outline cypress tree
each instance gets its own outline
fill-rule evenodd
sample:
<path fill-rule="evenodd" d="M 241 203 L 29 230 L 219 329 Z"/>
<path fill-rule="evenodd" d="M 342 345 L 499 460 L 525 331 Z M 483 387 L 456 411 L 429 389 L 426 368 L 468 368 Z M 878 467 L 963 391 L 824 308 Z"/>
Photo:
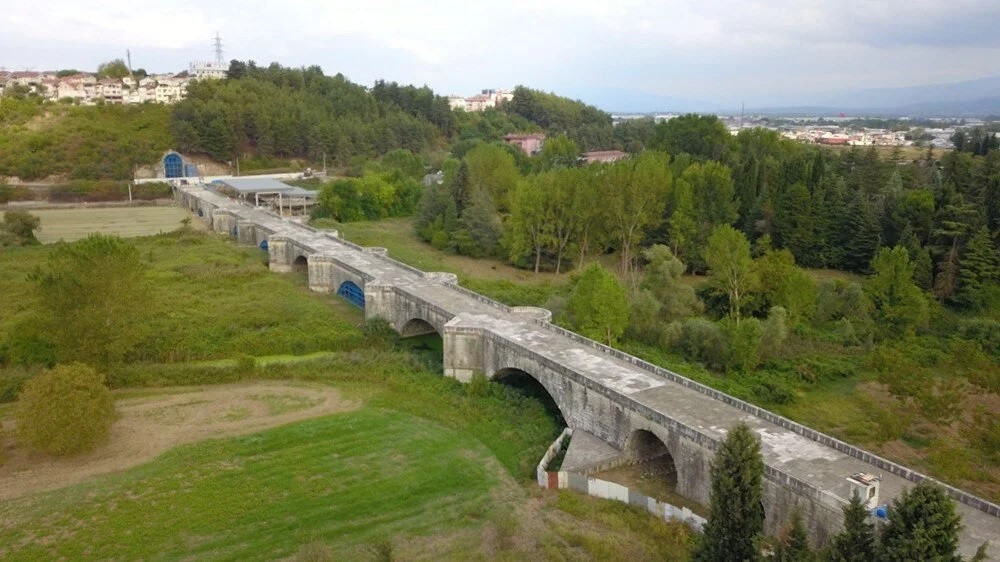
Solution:
<path fill-rule="evenodd" d="M 888 522 L 882 533 L 879 560 L 886 562 L 907 562 L 919 560 L 962 560 L 957 554 L 959 531 L 961 527 L 961 518 L 956 512 L 954 504 L 940 485 L 925 481 L 908 490 L 891 503 L 888 515 Z"/>
<path fill-rule="evenodd" d="M 997 283 L 1000 279 L 1000 257 L 986 227 L 980 227 L 974 233 L 967 243 L 960 265 L 958 273 L 958 287 L 959 299 L 965 306 L 976 308 L 983 306 L 986 296 L 983 291 L 988 285 Z"/>
<path fill-rule="evenodd" d="M 849 502 L 843 509 L 843 518 L 844 530 L 833 538 L 828 558 L 832 562 L 871 562 L 875 557 L 875 537 L 873 524 L 869 522 L 869 514 L 856 490 Z"/>
<path fill-rule="evenodd" d="M 733 428 L 717 451 L 711 467 L 710 515 L 704 529 L 704 535 L 693 560 L 707 562 L 756 560 L 759 556 L 759 542 L 764 532 L 764 513 L 762 501 L 762 480 L 764 467 L 761 455 L 759 438 L 746 424 L 740 423 Z"/>

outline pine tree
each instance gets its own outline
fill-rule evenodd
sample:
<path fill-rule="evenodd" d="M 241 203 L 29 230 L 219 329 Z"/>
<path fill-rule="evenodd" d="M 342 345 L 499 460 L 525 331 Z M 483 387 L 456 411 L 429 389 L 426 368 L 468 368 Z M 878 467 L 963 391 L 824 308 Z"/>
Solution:
<path fill-rule="evenodd" d="M 846 217 L 845 226 L 846 230 L 845 235 L 847 241 L 844 247 L 842 265 L 847 270 L 857 272 L 867 272 L 871 261 L 880 244 L 881 227 L 870 207 L 859 199 L 855 203 Z"/>
<path fill-rule="evenodd" d="M 692 559 L 702 562 L 715 562 L 756 560 L 759 556 L 759 542 L 764 532 L 764 513 L 762 501 L 762 479 L 764 466 L 760 451 L 760 440 L 746 424 L 740 423 L 731 429 L 727 437 L 717 451 L 711 467 L 710 515 L 704 529 L 704 536 Z"/>
<path fill-rule="evenodd" d="M 958 291 L 959 299 L 966 307 L 977 308 L 982 307 L 987 298 L 985 291 L 989 286 L 1000 282 L 1000 257 L 986 227 L 980 227 L 973 234 L 966 245 L 961 261 L 958 274 Z"/>
<path fill-rule="evenodd" d="M 957 239 L 945 254 L 942 260 L 938 265 L 938 272 L 935 278 L 933 290 L 935 296 L 940 302 L 952 298 L 956 291 L 958 280 L 959 267 L 958 256 Z"/>
<path fill-rule="evenodd" d="M 844 530 L 833 538 L 828 557 L 831 562 L 871 562 L 875 557 L 876 547 L 874 525 L 869 522 L 869 514 L 856 490 L 849 502 L 843 509 L 844 520 L 843 518 Z"/>
<path fill-rule="evenodd" d="M 933 286 L 933 264 L 931 260 L 930 253 L 928 249 L 921 246 L 912 226 L 907 225 L 901 235 L 899 244 L 907 249 L 910 261 L 913 265 L 913 283 L 923 290 L 930 290 Z"/>
<path fill-rule="evenodd" d="M 961 518 L 956 512 L 954 504 L 940 485 L 925 481 L 908 490 L 891 503 L 888 515 L 888 522 L 881 535 L 880 560 L 886 562 L 909 562 L 919 560 L 960 560 L 957 554 L 958 542 L 958 533 L 961 527 Z"/>

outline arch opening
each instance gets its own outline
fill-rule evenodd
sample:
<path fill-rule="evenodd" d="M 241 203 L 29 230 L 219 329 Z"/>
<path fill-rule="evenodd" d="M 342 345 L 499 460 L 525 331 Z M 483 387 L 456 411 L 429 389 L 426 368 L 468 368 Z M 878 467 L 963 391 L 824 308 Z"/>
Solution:
<path fill-rule="evenodd" d="M 292 271 L 296 273 L 304 273 L 308 272 L 308 260 L 306 256 L 300 255 L 293 262 L 292 267 Z"/>
<path fill-rule="evenodd" d="M 690 499 L 677 492 L 678 476 L 673 456 L 664 441 L 651 431 L 640 429 L 632 432 L 624 446 L 624 463 L 614 467 L 594 473 L 593 477 L 618 483 L 643 494 L 680 507 L 685 507 L 702 516 L 707 516 L 707 509 L 696 501 Z"/>
<path fill-rule="evenodd" d="M 268 252 L 268 241 L 265 239 L 260 242 L 259 247 L 259 248 L 265 252 Z"/>
<path fill-rule="evenodd" d="M 512 368 L 505 368 L 496 373 L 491 380 L 509 387 L 526 398 L 539 402 L 543 407 L 548 415 L 554 419 L 560 430 L 568 425 L 561 409 L 555 399 L 536 377 L 529 373 L 520 369 Z"/>
<path fill-rule="evenodd" d="M 443 339 L 432 324 L 420 318 L 414 318 L 405 323 L 400 331 L 400 344 L 418 356 L 428 370 L 444 374 L 444 348 Z"/>
<path fill-rule="evenodd" d="M 363 290 L 356 284 L 350 281 L 345 281 L 338 287 L 337 294 L 338 295 L 359 308 L 364 309 L 365 307 L 365 296 Z"/>

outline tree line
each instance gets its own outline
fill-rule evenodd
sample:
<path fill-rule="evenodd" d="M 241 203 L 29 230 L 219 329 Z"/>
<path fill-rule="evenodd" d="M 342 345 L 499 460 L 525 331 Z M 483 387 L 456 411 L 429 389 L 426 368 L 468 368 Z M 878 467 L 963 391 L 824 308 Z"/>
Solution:
<path fill-rule="evenodd" d="M 231 161 L 242 155 L 289 158 L 298 157 L 317 162 L 325 156 L 334 164 L 346 165 L 354 159 L 372 159 L 399 147 L 419 152 L 436 148 L 453 132 L 454 121 L 446 98 L 434 94 L 429 89 L 378 82 L 370 92 L 341 75 L 326 76 L 317 65 L 298 70 L 275 64 L 260 68 L 252 62 L 232 61 L 227 80 L 203 80 L 190 84 L 187 98 L 174 106 L 170 127 L 179 150 L 207 154 L 220 161 Z"/>

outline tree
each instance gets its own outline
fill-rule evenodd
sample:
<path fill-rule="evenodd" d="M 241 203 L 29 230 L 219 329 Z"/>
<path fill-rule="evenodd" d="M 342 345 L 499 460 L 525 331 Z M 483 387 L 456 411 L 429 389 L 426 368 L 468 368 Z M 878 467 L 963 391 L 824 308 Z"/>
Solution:
<path fill-rule="evenodd" d="M 40 374 L 26 382 L 14 411 L 18 438 L 26 444 L 38 450 L 53 454 L 64 455 L 86 452 L 107 440 L 110 428 L 116 417 L 113 398 L 104 383 L 103 376 L 87 365 L 75 363 L 59 366 Z"/>
<path fill-rule="evenodd" d="M 147 268 L 134 245 L 115 236 L 94 234 L 76 242 L 57 247 L 49 256 L 45 267 L 32 274 L 38 290 L 40 308 L 61 361 L 77 361 L 104 366 L 120 362 L 144 336 L 143 318 L 151 300 L 151 292 L 147 280 Z"/>
<path fill-rule="evenodd" d="M 129 69 L 125 62 L 122 59 L 118 58 L 103 63 L 98 66 L 97 73 L 98 77 L 101 78 L 121 79 L 130 75 Z"/>
<path fill-rule="evenodd" d="M 669 331 L 671 323 L 702 313 L 703 306 L 692 287 L 684 283 L 681 279 L 686 267 L 665 245 L 656 244 L 642 252 L 647 263 L 637 291 L 632 296 L 629 330 L 636 337 L 651 344 L 671 345 L 665 336 Z"/>
<path fill-rule="evenodd" d="M 694 216 L 697 227 L 697 233 L 694 248 L 703 248 L 715 227 L 723 224 L 728 225 L 734 223 L 738 217 L 738 205 L 735 199 L 734 184 L 729 167 L 716 162 L 708 162 L 704 164 L 694 163 L 685 168 L 681 178 L 691 186 L 691 192 L 694 204 Z M 703 269 L 702 256 L 697 252 L 689 252 L 686 258 L 689 262 L 695 262 L 695 270 Z"/>
<path fill-rule="evenodd" d="M 520 173 L 512 156 L 507 150 L 494 144 L 482 144 L 472 149 L 464 158 L 467 168 L 467 174 L 470 193 L 476 190 L 484 190 L 488 193 L 495 205 L 497 210 L 505 212 L 508 208 L 508 193 L 514 189 L 520 177 Z"/>
<path fill-rule="evenodd" d="M 510 259 L 515 263 L 521 258 L 529 253 L 533 254 L 534 272 L 539 273 L 542 253 L 551 234 L 551 223 L 547 215 L 546 196 L 542 183 L 545 179 L 537 175 L 519 181 L 516 188 L 510 195 L 510 215 L 507 223 L 509 240 Z"/>
<path fill-rule="evenodd" d="M 788 527 L 786 535 L 779 544 L 774 557 L 775 562 L 808 562 L 814 560 L 813 553 L 809 546 L 807 534 L 802 514 L 800 509 L 796 508 L 792 514 L 792 518 Z"/>
<path fill-rule="evenodd" d="M 870 562 L 875 559 L 876 547 L 874 526 L 869 520 L 869 514 L 859 494 L 855 491 L 848 503 L 843 508 L 843 520 L 844 530 L 833 537 L 828 557 L 831 562 Z"/>
<path fill-rule="evenodd" d="M 672 185 L 672 177 L 669 165 L 670 157 L 663 153 L 649 151 L 629 159 L 617 162 L 604 169 L 603 179 L 609 228 L 615 233 L 620 253 L 620 271 L 626 275 L 631 275 L 634 264 L 636 249 L 645 237 L 646 231 L 658 225 L 663 220 L 664 206 Z"/>
<path fill-rule="evenodd" d="M 682 257 L 693 256 L 698 253 L 693 246 L 698 234 L 698 227 L 691 185 L 682 177 L 676 181 L 674 191 L 674 201 L 673 210 L 669 220 L 669 236 L 673 249 L 674 254 Z"/>
<path fill-rule="evenodd" d="M 867 280 L 865 287 L 874 307 L 874 320 L 880 331 L 888 337 L 902 336 L 924 326 L 928 319 L 928 306 L 920 289 L 913 284 L 913 274 L 914 266 L 910 263 L 907 250 L 899 245 L 891 249 L 881 248 L 872 262 L 873 275 Z"/>
<path fill-rule="evenodd" d="M 956 513 L 954 504 L 941 486 L 925 480 L 903 493 L 893 501 L 888 511 L 888 523 L 883 529 L 881 535 L 881 546 L 879 559 L 886 562 L 898 562 L 918 560 L 957 560 L 958 534 L 961 527 L 961 517 Z"/>
<path fill-rule="evenodd" d="M 675 156 L 685 152 L 703 160 L 721 160 L 732 142 L 731 136 L 723 123 L 714 115 L 708 115 L 687 114 L 662 122 L 657 125 L 651 146 L 658 150 L 663 150 Z"/>
<path fill-rule="evenodd" d="M 705 250 L 705 257 L 709 270 L 709 283 L 727 294 L 730 316 L 739 324 L 743 299 L 755 287 L 757 282 L 750 251 L 750 246 L 744 234 L 728 225 L 720 225 L 713 230 Z"/>
<path fill-rule="evenodd" d="M 575 329 L 585 336 L 612 345 L 628 326 L 629 310 L 626 291 L 614 274 L 603 268 L 600 264 L 594 263 L 584 269 L 577 280 L 567 303 L 567 312 Z"/>
<path fill-rule="evenodd" d="M 576 167 L 579 156 L 579 151 L 576 143 L 564 134 L 560 134 L 547 139 L 537 157 L 538 165 L 540 171 L 545 171 L 562 168 Z"/>
<path fill-rule="evenodd" d="M 764 533 L 764 513 L 762 499 L 762 482 L 764 466 L 760 450 L 760 439 L 745 423 L 739 423 L 729 431 L 727 437 L 720 445 L 711 464 L 710 512 L 701 542 L 693 557 L 695 561 L 706 562 L 758 560 L 759 555 L 759 543 Z"/>
<path fill-rule="evenodd" d="M 804 270 L 796 265 L 794 256 L 788 249 L 781 250 L 769 250 L 756 260 L 754 265 L 759 283 L 759 290 L 763 300 L 761 304 L 764 309 L 774 306 L 781 306 L 787 311 L 793 323 L 812 317 L 816 305 L 817 287 L 812 277 Z"/>
<path fill-rule="evenodd" d="M 34 233 L 40 226 L 40 218 L 26 211 L 12 210 L 4 212 L 4 220 L 0 225 L 0 247 L 9 246 L 38 245 L 39 242 Z"/>
<path fill-rule="evenodd" d="M 459 219 L 459 229 L 454 235 L 459 253 L 476 257 L 495 254 L 501 233 L 501 224 L 489 192 L 483 189 L 474 191 L 472 199 L 462 212 Z"/>
<path fill-rule="evenodd" d="M 958 275 L 958 296 L 962 303 L 971 308 L 983 308 L 991 300 L 989 294 L 991 290 L 995 293 L 1000 282 L 1000 256 L 994 243 L 990 237 L 988 229 L 984 226 L 976 230 L 967 243 L 960 264 Z"/>

